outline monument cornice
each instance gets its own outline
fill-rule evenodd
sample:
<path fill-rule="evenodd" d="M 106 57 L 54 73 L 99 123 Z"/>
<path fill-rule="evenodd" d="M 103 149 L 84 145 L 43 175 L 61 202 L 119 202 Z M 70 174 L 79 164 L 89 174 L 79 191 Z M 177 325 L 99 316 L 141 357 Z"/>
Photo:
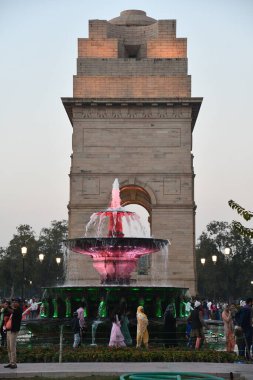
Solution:
<path fill-rule="evenodd" d="M 172 209 L 191 210 L 196 208 L 196 204 L 195 203 L 187 204 L 176 204 L 173 203 L 169 204 L 161 204 L 157 205 L 157 204 L 152 207 L 152 211 L 163 211 L 168 212 L 165 210 Z M 84 210 L 88 210 L 88 211 L 96 209 L 97 210 L 102 210 L 106 209 L 106 208 L 105 204 L 94 203 L 94 205 L 89 204 L 89 206 L 88 206 L 84 204 L 71 204 L 69 203 L 67 207 L 69 211 L 73 209 L 78 210 L 76 209 Z"/>
<path fill-rule="evenodd" d="M 165 107 L 171 108 L 179 106 L 184 107 L 191 107 L 192 111 L 192 130 L 193 130 L 202 103 L 203 97 L 191 97 L 189 98 L 142 98 L 112 98 L 101 98 L 97 99 L 91 98 L 61 98 L 66 111 L 68 115 L 70 121 L 73 127 L 73 108 L 76 107 L 84 108 L 87 107 L 105 107 L 111 108 L 112 106 L 117 108 L 132 107 L 136 107 L 140 108 L 149 106 L 152 107 Z"/>
<path fill-rule="evenodd" d="M 84 170 L 81 169 L 80 171 L 72 171 L 69 173 L 69 177 L 77 176 L 81 176 L 82 177 L 85 175 L 89 177 L 95 177 L 106 176 L 114 178 L 130 176 L 136 176 L 136 172 L 123 172 L 125 173 L 120 172 L 116 173 L 92 172 Z M 195 177 L 195 174 L 191 172 L 179 173 L 166 173 L 162 172 L 156 173 L 143 172 L 143 173 L 138 172 L 138 178 L 141 177 L 149 176 L 166 177 Z"/>

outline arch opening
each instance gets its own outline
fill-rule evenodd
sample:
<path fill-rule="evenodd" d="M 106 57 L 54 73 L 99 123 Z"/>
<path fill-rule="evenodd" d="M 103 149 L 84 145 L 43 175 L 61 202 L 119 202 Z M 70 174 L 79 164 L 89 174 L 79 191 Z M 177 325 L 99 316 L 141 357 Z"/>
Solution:
<path fill-rule="evenodd" d="M 121 197 L 121 201 L 122 206 L 124 206 L 127 211 L 131 211 L 136 213 L 140 218 L 141 223 L 145 231 L 145 236 L 151 236 L 151 209 L 152 211 L 151 202 L 151 198 L 146 190 L 138 186 L 131 185 L 122 187 L 120 193 Z M 138 262 L 137 271 L 138 275 L 148 275 L 151 264 L 150 257 L 151 256 L 147 255 L 141 257 Z"/>

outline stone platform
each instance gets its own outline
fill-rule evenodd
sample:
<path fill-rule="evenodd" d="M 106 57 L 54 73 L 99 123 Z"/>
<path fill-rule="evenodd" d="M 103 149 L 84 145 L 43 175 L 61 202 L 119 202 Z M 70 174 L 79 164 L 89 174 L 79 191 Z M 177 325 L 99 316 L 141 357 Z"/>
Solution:
<path fill-rule="evenodd" d="M 95 363 L 25 363 L 19 364 L 17 369 L 13 370 L 4 368 L 2 364 L 0 366 L 0 379 L 15 378 L 29 378 L 33 377 L 44 378 L 64 378 L 68 376 L 86 378 L 90 376 L 119 376 L 124 373 L 139 372 L 197 372 L 205 374 L 210 374 L 228 379 L 238 379 L 253 380 L 253 364 L 229 363 L 166 363 L 162 362 L 144 363 L 121 363 L 117 362 L 99 363 L 93 362 Z"/>

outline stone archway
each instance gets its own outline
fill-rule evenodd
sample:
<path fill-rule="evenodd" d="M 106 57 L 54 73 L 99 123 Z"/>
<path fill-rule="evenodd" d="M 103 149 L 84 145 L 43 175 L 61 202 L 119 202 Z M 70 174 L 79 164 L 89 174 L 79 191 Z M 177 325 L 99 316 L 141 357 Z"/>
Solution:
<path fill-rule="evenodd" d="M 148 192 L 143 188 L 137 185 L 127 185 L 122 187 L 121 186 L 120 193 L 122 206 L 124 206 L 130 204 L 138 204 L 144 207 L 149 213 L 151 216 L 152 206 L 151 198 Z"/>
<path fill-rule="evenodd" d="M 121 202 L 122 206 L 134 205 L 142 206 L 139 208 L 144 208 L 148 214 L 147 219 L 148 224 L 149 222 L 149 235 L 151 235 L 151 217 L 152 205 L 151 198 L 149 194 L 143 187 L 136 185 L 126 185 L 120 188 L 120 192 Z M 146 255 L 138 259 L 137 271 L 138 275 L 148 275 L 150 271 L 151 265 L 151 259 L 149 255 Z M 134 212 L 139 213 L 135 208 Z"/>
<path fill-rule="evenodd" d="M 150 225 L 150 231 L 152 231 L 152 204 L 151 197 L 147 191 L 142 187 L 137 185 L 126 185 L 120 188 L 121 205 L 124 206 L 131 204 L 137 204 L 145 208 L 149 214 L 148 221 Z"/>

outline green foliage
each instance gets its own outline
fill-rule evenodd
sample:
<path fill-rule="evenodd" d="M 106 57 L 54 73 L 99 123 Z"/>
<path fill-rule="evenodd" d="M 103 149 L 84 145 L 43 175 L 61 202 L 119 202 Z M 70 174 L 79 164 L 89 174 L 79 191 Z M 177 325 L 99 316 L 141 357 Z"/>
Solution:
<path fill-rule="evenodd" d="M 134 348 L 122 348 L 100 347 L 93 348 L 89 347 L 83 347 L 76 349 L 69 347 L 64 348 L 62 358 L 63 362 L 210 362 L 223 363 L 227 362 L 232 363 L 236 360 L 237 356 L 230 353 L 205 349 L 199 351 L 179 348 L 154 348 L 147 350 L 142 350 Z M 58 346 L 54 346 L 50 347 L 18 348 L 17 356 L 19 362 L 38 362 L 57 362 L 59 358 L 59 350 Z M 6 349 L 0 348 L 1 363 L 7 361 L 7 354 Z"/>
<path fill-rule="evenodd" d="M 14 235 L 6 249 L 0 248 L 0 297 L 12 297 L 13 295 L 20 296 L 23 282 L 23 258 L 21 252 L 21 246 L 27 246 L 27 253 L 24 259 L 24 285 L 26 298 L 35 295 L 41 295 L 41 287 L 53 285 L 57 282 L 57 276 L 59 281 L 63 280 L 63 259 L 60 266 L 56 264 L 56 257 L 63 257 L 64 251 L 62 243 L 66 239 L 67 233 L 67 223 L 64 219 L 63 221 L 52 221 L 50 228 L 43 228 L 38 238 L 30 225 L 23 224 L 17 227 Z M 45 257 L 42 263 L 39 262 L 38 257 L 39 253 L 44 253 Z"/>
<path fill-rule="evenodd" d="M 237 211 L 238 214 L 240 215 L 247 221 L 251 220 L 253 218 L 253 214 L 252 212 L 247 210 L 232 200 L 231 199 L 228 203 L 231 208 Z M 252 239 L 253 237 L 253 230 L 252 228 L 248 228 L 244 226 L 239 222 L 237 221 L 233 221 L 232 223 L 232 227 L 240 234 L 244 236 L 246 236 Z"/>
<path fill-rule="evenodd" d="M 251 296 L 251 284 L 253 268 L 253 245 L 251 240 L 246 236 L 241 235 L 234 229 L 232 225 L 225 222 L 213 221 L 207 225 L 206 231 L 202 233 L 198 240 L 196 251 L 198 286 L 199 295 L 212 299 L 218 299 L 230 301 L 243 297 Z M 230 247 L 230 253 L 228 257 L 223 254 L 226 247 Z M 213 264 L 212 259 L 212 255 L 217 255 L 217 263 Z M 200 263 L 201 257 L 206 259 L 205 266 Z"/>

